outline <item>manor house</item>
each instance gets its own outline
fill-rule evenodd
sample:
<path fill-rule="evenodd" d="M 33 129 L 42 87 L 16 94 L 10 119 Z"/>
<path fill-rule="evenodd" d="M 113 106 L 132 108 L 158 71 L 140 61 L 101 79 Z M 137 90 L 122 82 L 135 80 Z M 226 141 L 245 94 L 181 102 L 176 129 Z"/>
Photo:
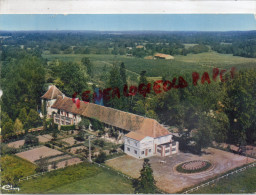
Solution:
<path fill-rule="evenodd" d="M 72 98 L 66 97 L 55 85 L 50 85 L 46 93 L 41 98 L 46 104 L 47 117 L 50 118 L 52 117 L 55 123 L 61 125 L 77 125 L 81 121 L 82 117 L 95 119 L 108 126 L 111 126 L 124 132 L 125 134 L 123 139 L 124 143 L 124 152 L 136 158 L 143 158 L 155 155 L 164 156 L 170 156 L 173 154 L 178 152 L 178 147 L 179 143 L 172 140 L 172 134 L 154 119 L 149 118 L 103 106 L 92 103 L 80 101 L 80 106 L 78 109 Z"/>

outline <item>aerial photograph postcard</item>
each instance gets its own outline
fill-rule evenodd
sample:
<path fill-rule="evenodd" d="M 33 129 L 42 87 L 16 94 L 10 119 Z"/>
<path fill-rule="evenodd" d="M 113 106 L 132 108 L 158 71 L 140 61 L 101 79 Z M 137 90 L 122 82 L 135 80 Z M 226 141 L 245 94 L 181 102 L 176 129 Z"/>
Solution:
<path fill-rule="evenodd" d="M 256 192 L 256 17 L 252 14 L 184 14 L 0 14 L 0 63 L 1 154 L 0 163 L 1 193 L 6 194 L 181 194 L 219 194 L 232 193 L 239 194 Z"/>

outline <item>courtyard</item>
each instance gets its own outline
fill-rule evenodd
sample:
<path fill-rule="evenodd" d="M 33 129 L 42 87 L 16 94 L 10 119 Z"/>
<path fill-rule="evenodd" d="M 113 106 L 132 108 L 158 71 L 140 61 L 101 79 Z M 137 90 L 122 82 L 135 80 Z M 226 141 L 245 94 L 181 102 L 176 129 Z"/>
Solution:
<path fill-rule="evenodd" d="M 156 182 L 157 187 L 164 191 L 168 193 L 176 193 L 184 189 L 200 183 L 211 178 L 235 168 L 254 161 L 254 159 L 238 155 L 228 152 L 212 148 L 204 149 L 204 153 L 200 156 L 189 153 L 179 153 L 169 157 L 162 157 L 154 156 L 149 158 Z M 140 176 L 140 172 L 143 163 L 143 159 L 137 159 L 126 155 L 121 157 L 120 157 L 106 161 L 106 164 L 134 178 L 138 178 Z M 197 173 L 188 174 L 184 173 L 180 173 L 175 170 L 175 167 L 181 163 L 193 160 L 205 160 L 211 162 L 212 166 L 207 170 L 203 172 Z"/>

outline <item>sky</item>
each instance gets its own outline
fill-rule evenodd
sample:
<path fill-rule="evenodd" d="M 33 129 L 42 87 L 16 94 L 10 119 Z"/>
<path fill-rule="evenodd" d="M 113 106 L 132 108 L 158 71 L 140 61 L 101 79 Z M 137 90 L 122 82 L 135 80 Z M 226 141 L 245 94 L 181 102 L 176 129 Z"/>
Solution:
<path fill-rule="evenodd" d="M 73 15 L 61 15 L 35 14 L 31 15 L 25 14 L 20 15 L 12 14 L 0 14 L 0 30 L 9 30 L 13 31 L 26 30 L 86 30 L 109 31 L 126 31 L 141 30 L 168 31 L 237 31 L 256 30 L 256 20 L 254 14 L 108 14 L 104 15 L 100 14 L 89 14 L 83 15 L 79 14 Z"/>

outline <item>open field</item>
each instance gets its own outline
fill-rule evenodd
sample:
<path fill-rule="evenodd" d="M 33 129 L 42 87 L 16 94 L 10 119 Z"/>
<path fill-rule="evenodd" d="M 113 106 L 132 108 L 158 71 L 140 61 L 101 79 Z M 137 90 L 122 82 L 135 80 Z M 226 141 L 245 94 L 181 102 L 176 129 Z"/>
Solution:
<path fill-rule="evenodd" d="M 182 45 L 186 46 L 184 47 L 187 49 L 194 46 L 199 45 L 197 44 L 186 43 Z"/>
<path fill-rule="evenodd" d="M 195 155 L 188 153 L 183 153 L 181 152 L 170 157 L 162 157 L 154 156 L 149 158 L 154 173 L 154 177 L 157 183 L 156 184 L 159 188 L 169 193 L 175 193 L 180 191 L 185 188 L 201 183 L 201 182 L 235 168 L 254 161 L 254 159 L 249 158 L 247 163 L 246 157 L 223 151 L 211 148 L 207 148 L 202 156 Z M 132 157 L 126 156 L 107 161 L 106 164 L 124 173 L 136 178 L 139 177 L 139 172 L 142 167 L 143 160 L 136 159 Z M 214 166 L 208 170 L 204 172 L 199 173 L 189 174 L 178 173 L 174 168 L 179 164 L 190 160 L 205 160 L 210 161 Z M 166 161 L 166 164 L 160 164 L 159 161 L 162 160 Z"/>
<path fill-rule="evenodd" d="M 61 154 L 63 153 L 57 150 L 52 149 L 45 146 L 43 146 L 38 148 L 37 148 L 23 152 L 17 153 L 16 155 L 33 163 L 37 160 L 41 159 L 39 158 L 41 157 L 43 158 L 56 155 Z"/>
<path fill-rule="evenodd" d="M 213 194 L 230 193 L 234 193 L 238 194 L 243 193 L 255 193 L 256 191 L 256 167 L 252 167 L 254 168 L 247 169 L 246 171 L 238 173 L 239 174 L 229 176 L 229 177 L 222 179 L 217 183 L 200 189 L 194 192 L 194 193 L 199 194 Z"/>
<path fill-rule="evenodd" d="M 20 186 L 21 190 L 19 193 L 34 193 L 49 194 L 60 193 L 65 194 L 70 193 L 74 194 L 97 193 L 105 193 L 109 194 L 116 193 L 126 193 L 126 194 L 134 192 L 130 181 L 112 172 L 106 170 L 87 163 L 81 163 L 81 164 L 73 166 L 68 167 L 64 169 L 50 172 L 43 176 L 35 179 L 22 182 Z"/>
<path fill-rule="evenodd" d="M 236 67 L 237 69 L 250 68 L 256 67 L 256 58 L 249 58 L 234 56 L 230 54 L 221 54 L 214 52 L 205 52 L 207 53 L 193 54 L 189 54 L 186 56 L 177 55 L 174 60 L 149 60 L 141 58 L 134 57 L 130 57 L 119 55 L 109 55 L 87 54 L 44 54 L 43 57 L 49 60 L 59 59 L 59 60 L 76 62 L 80 63 L 81 59 L 88 56 L 94 65 L 96 74 L 100 74 L 104 66 L 106 66 L 108 72 L 114 63 L 120 64 L 123 61 L 125 65 L 127 70 L 127 75 L 132 79 L 137 79 L 138 75 L 141 71 L 146 70 L 148 77 L 157 77 L 162 76 L 166 74 L 176 75 L 181 75 L 187 72 L 190 73 L 195 71 L 199 72 L 212 70 L 213 67 L 225 68 Z"/>

